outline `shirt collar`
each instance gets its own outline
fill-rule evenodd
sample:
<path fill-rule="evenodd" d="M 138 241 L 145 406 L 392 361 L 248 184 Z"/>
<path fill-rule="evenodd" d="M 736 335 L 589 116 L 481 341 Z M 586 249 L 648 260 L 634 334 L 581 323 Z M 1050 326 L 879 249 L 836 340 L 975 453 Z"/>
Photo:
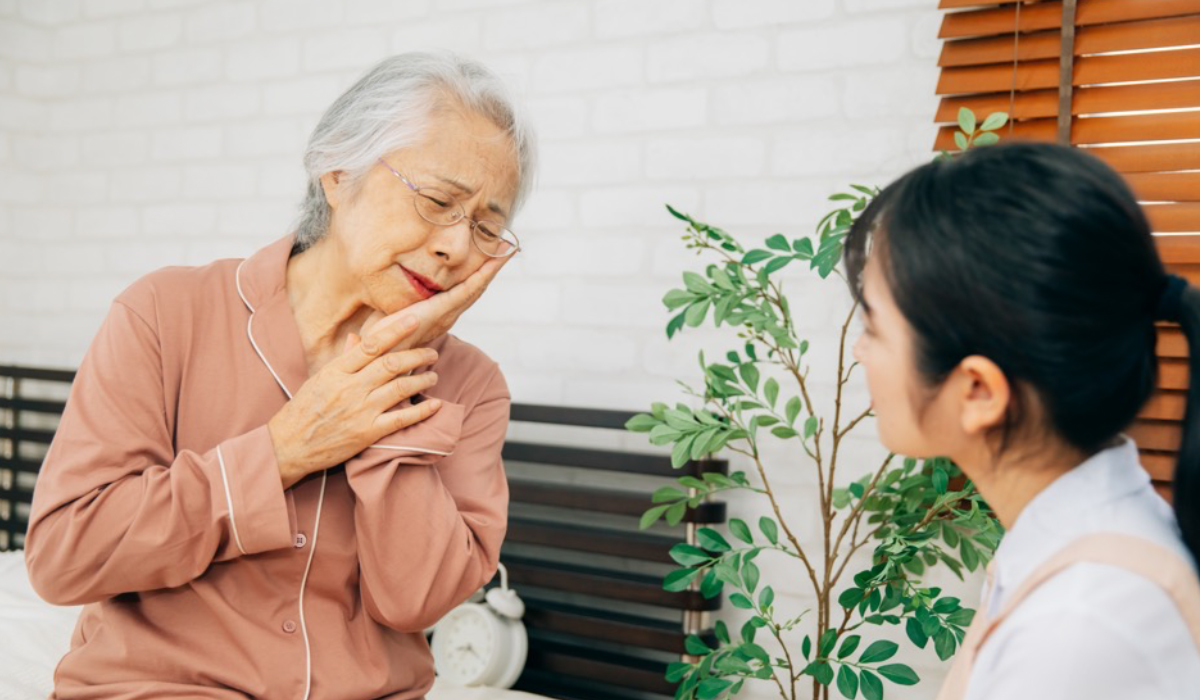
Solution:
<path fill-rule="evenodd" d="M 1120 444 L 1100 451 L 1053 481 L 1027 504 L 1014 525 L 1004 536 L 995 556 L 994 585 L 990 606 L 993 613 L 1007 596 L 1045 560 L 1083 534 L 1098 529 L 1090 520 L 1106 504 L 1143 489 L 1149 488 L 1149 476 L 1140 465 L 1136 444 L 1123 436 Z"/>
<path fill-rule="evenodd" d="M 308 377 L 308 367 L 299 333 L 286 289 L 286 274 L 294 239 L 290 234 L 255 253 L 238 266 L 235 278 L 238 293 L 251 315 L 247 330 L 247 338 L 262 361 L 290 399 Z"/>

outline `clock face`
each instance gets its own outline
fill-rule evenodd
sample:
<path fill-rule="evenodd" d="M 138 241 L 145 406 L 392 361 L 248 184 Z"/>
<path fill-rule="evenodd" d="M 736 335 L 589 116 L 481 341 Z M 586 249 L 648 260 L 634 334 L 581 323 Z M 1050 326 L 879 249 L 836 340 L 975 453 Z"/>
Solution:
<path fill-rule="evenodd" d="M 484 676 L 497 652 L 495 634 L 495 625 L 488 612 L 478 605 L 463 605 L 454 610 L 439 623 L 434 634 L 433 651 L 437 673 L 453 683 L 464 685 L 478 684 L 486 681 Z"/>

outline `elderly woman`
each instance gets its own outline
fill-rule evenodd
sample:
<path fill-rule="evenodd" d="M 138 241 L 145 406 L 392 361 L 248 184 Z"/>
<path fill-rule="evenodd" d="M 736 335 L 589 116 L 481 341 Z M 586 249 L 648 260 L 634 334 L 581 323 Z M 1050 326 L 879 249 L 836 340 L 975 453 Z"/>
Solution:
<path fill-rule="evenodd" d="M 495 76 L 479 65 L 447 54 L 406 54 L 383 61 L 336 101 L 317 125 L 305 155 L 309 187 L 297 231 L 247 258 L 153 272 L 119 295 L 82 364 L 37 486 L 25 556 L 34 588 L 51 603 L 86 605 L 55 677 L 55 698 L 421 698 L 433 682 L 432 662 L 422 631 L 488 581 L 495 571 L 506 526 L 507 489 L 500 456 L 510 399 L 498 366 L 477 349 L 446 333 L 520 247 L 507 224 L 528 191 L 534 157 L 533 137 Z"/>

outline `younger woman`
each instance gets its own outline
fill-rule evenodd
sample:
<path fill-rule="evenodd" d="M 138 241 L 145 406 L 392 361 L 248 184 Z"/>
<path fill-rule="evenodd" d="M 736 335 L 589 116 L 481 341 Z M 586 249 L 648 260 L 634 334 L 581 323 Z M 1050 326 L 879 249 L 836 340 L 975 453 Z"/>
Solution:
<path fill-rule="evenodd" d="M 1130 699 L 1193 700 L 1200 695 L 1200 591 L 1194 563 L 1200 547 L 1200 384 L 1189 389 L 1185 435 L 1174 484 L 1174 512 L 1153 490 L 1134 443 L 1122 433 L 1149 397 L 1156 382 L 1155 320 L 1181 322 L 1192 349 L 1191 376 L 1200 376 L 1200 291 L 1165 273 L 1144 215 L 1121 177 L 1095 158 L 1075 149 L 1047 144 L 1015 143 L 981 149 L 919 167 L 885 189 L 856 222 L 844 250 L 852 291 L 862 305 L 865 330 L 854 351 L 865 370 L 882 441 L 891 451 L 912 456 L 949 456 L 970 476 L 1008 531 L 995 557 L 983 602 L 939 697 L 943 700 Z"/>

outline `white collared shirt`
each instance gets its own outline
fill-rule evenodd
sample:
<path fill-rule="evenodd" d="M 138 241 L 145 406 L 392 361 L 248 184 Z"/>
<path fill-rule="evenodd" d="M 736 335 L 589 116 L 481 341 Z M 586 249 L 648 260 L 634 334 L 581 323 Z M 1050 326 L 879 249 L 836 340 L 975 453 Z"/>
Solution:
<path fill-rule="evenodd" d="M 1200 655 L 1174 601 L 1156 584 L 1127 570 L 1105 564 L 1079 563 L 1063 571 L 1031 593 L 995 631 L 980 650 L 969 683 L 967 700 L 1195 700 L 1200 697 Z M 1195 566 L 1182 540 L 1170 506 L 1155 492 L 1139 462 L 1135 444 L 1126 438 L 1120 445 L 1102 451 L 1054 481 L 1028 504 L 1000 545 L 995 557 L 995 591 L 980 607 L 994 616 L 1028 576 L 1050 557 L 1083 535 L 1106 532 L 1135 535 L 1170 549 Z"/>

